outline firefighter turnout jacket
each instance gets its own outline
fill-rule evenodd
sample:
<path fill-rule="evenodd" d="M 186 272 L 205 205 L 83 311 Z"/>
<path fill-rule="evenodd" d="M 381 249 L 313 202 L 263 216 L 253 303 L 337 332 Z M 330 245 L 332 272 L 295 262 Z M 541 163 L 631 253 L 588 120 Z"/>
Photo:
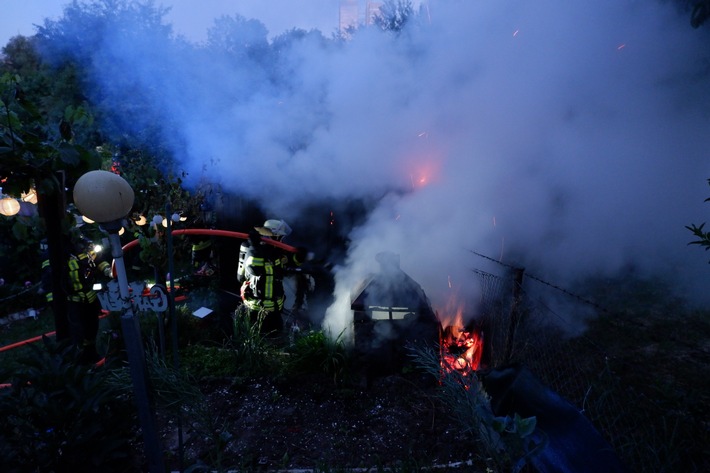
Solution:
<path fill-rule="evenodd" d="M 284 305 L 285 297 L 283 282 L 286 267 L 291 265 L 300 266 L 302 262 L 296 253 L 292 256 L 265 242 L 257 242 L 245 241 L 240 248 L 238 275 L 238 280 L 242 283 L 240 291 L 244 305 L 251 310 L 281 311 Z"/>
<path fill-rule="evenodd" d="M 70 255 L 68 262 L 69 280 L 68 301 L 75 302 L 93 303 L 96 299 L 97 295 L 93 288 L 99 274 L 109 275 L 111 270 L 109 263 L 104 260 L 96 264 L 95 259 L 95 255 L 90 252 L 77 255 Z"/>

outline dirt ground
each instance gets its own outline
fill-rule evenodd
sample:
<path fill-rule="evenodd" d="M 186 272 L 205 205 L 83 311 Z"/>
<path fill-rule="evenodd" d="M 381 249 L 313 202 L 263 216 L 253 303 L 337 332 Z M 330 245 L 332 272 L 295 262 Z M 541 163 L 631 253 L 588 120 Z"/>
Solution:
<path fill-rule="evenodd" d="M 462 429 L 456 420 L 447 415 L 436 395 L 436 382 L 417 375 L 393 375 L 375 379 L 369 387 L 336 387 L 331 380 L 321 375 L 279 384 L 266 380 L 254 380 L 239 387 L 218 379 L 204 388 L 211 411 L 218 414 L 217 427 L 223 446 L 219 457 L 215 448 L 218 440 L 201 434 L 190 426 L 183 426 L 184 468 L 194 465 L 198 457 L 213 469 L 247 471 L 303 470 L 318 468 L 322 471 L 336 471 L 347 468 L 397 467 L 394 471 L 410 471 L 414 468 L 436 465 L 450 465 L 436 471 L 486 471 L 468 464 L 476 457 L 477 447 L 474 441 L 461 433 Z M 177 422 L 169 419 L 163 431 L 164 441 L 175 456 L 169 463 L 171 470 L 180 470 Z"/>

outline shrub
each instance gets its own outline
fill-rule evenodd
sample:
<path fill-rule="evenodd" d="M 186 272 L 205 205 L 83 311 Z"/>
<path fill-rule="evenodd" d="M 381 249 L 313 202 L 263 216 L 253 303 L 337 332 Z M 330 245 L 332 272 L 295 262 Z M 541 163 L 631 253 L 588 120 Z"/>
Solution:
<path fill-rule="evenodd" d="M 34 471 L 68 471 L 79 472 L 100 470 L 105 473 L 129 471 L 137 465 L 131 465 L 131 443 L 136 437 L 135 422 L 130 401 L 106 381 L 107 369 L 94 370 L 75 363 L 72 347 L 65 344 L 58 345 L 45 338 L 43 345 L 31 347 L 29 354 L 12 365 L 13 373 L 0 372 L 1 379 L 11 379 L 11 386 L 0 391 L 0 416 L 5 420 L 0 436 L 0 456 L 3 460 L 3 471 L 27 471 L 28 465 L 34 465 Z"/>
<path fill-rule="evenodd" d="M 296 335 L 291 350 L 291 355 L 288 368 L 296 374 L 314 372 L 325 373 L 333 378 L 334 383 L 342 381 L 345 376 L 350 360 L 344 343 L 342 339 L 342 335 L 334 340 L 330 339 L 323 331 L 311 331 Z"/>

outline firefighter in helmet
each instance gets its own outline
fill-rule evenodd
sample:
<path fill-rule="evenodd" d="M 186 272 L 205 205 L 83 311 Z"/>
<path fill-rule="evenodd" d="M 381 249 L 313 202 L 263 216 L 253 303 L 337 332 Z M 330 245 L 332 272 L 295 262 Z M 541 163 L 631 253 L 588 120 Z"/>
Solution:
<path fill-rule="evenodd" d="M 98 332 L 101 307 L 96 293 L 93 287 L 101 275 L 111 277 L 111 267 L 109 263 L 98 258 L 98 252 L 93 242 L 82 236 L 75 236 L 73 240 L 73 250 L 69 256 L 67 264 L 68 268 L 67 311 L 69 322 L 71 339 L 79 352 L 79 361 L 83 363 L 94 363 L 100 358 L 96 350 L 96 339 Z"/>
<path fill-rule="evenodd" d="M 291 232 L 291 228 L 283 220 L 275 219 L 269 219 L 261 227 L 256 227 L 249 234 L 249 238 L 241 244 L 240 250 L 238 272 L 238 279 L 241 284 L 240 290 L 244 306 L 248 309 L 252 320 L 256 320 L 259 316 L 263 316 L 261 329 L 262 333 L 279 335 L 283 328 L 283 322 L 282 313 L 285 301 L 285 294 L 283 284 L 285 269 L 290 265 L 299 266 L 306 260 L 307 253 L 305 249 L 299 249 L 295 254 L 287 252 L 268 243 L 263 240 L 270 239 L 280 241 Z"/>

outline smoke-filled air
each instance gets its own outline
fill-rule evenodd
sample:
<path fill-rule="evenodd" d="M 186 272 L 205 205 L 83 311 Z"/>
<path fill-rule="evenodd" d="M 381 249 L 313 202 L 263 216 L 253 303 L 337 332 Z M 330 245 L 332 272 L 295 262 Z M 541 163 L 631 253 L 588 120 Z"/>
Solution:
<path fill-rule="evenodd" d="M 271 37 L 259 21 L 236 16 L 218 19 L 206 42 L 194 45 L 182 38 L 126 34 L 125 28 L 107 29 L 101 41 L 92 45 L 94 91 L 118 114 L 125 94 L 140 97 L 150 114 L 115 116 L 132 129 L 158 126 L 179 167 L 189 172 L 189 185 L 207 181 L 220 184 L 225 191 L 257 200 L 270 215 L 287 220 L 294 229 L 309 225 L 304 209 L 313 205 L 362 200 L 373 204 L 363 223 L 349 230 L 347 253 L 335 270 L 335 301 L 327 311 L 326 325 L 336 331 L 348 324 L 351 292 L 367 274 L 378 270 L 375 255 L 386 250 L 400 255 L 401 268 L 422 286 L 435 309 L 442 308 L 453 295 L 470 305 L 469 314 L 474 316 L 478 285 L 472 271 L 484 261 L 473 252 L 525 269 L 563 287 L 587 275 L 613 275 L 624 269 L 673 278 L 693 301 L 708 302 L 708 255 L 688 243 L 694 237 L 684 226 L 708 220 L 707 180 L 710 176 L 710 98 L 707 32 L 691 28 L 687 17 L 669 2 L 624 0 L 504 0 L 490 1 L 430 0 L 398 33 L 365 26 L 344 41 L 316 31 Z M 237 24 L 231 35 L 219 34 L 230 20 Z"/>

